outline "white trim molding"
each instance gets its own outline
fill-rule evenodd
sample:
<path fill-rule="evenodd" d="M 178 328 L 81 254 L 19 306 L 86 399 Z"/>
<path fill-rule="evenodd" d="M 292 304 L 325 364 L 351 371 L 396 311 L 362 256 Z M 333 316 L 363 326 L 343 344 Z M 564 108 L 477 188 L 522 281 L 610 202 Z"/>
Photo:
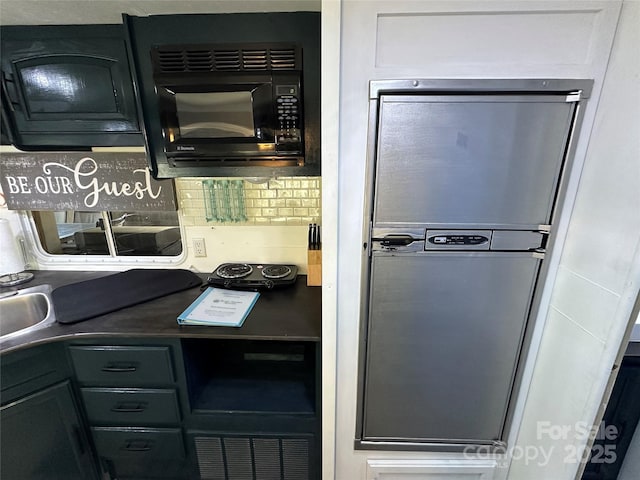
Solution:
<path fill-rule="evenodd" d="M 375 459 L 367 459 L 366 480 L 423 480 L 492 480 L 497 466 L 497 460 L 471 460 L 449 459 Z"/>

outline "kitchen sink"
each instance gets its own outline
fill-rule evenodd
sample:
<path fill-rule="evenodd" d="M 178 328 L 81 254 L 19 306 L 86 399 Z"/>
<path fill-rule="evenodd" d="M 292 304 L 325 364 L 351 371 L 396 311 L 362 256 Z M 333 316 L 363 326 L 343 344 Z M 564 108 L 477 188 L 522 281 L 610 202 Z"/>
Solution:
<path fill-rule="evenodd" d="M 52 289 L 50 285 L 37 286 L 0 293 L 0 341 L 30 332 L 49 325 L 55 322 L 55 316 L 51 299 L 51 293 Z"/>

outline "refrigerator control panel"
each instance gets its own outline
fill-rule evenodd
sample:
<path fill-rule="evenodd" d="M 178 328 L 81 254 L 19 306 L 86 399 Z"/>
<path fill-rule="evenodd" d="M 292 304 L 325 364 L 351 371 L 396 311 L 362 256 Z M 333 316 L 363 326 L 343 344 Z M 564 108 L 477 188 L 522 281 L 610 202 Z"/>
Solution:
<path fill-rule="evenodd" d="M 427 230 L 426 235 L 425 250 L 454 249 L 485 250 L 489 250 L 491 242 L 492 230 L 473 231 L 457 230 L 452 231 L 438 230 Z"/>
<path fill-rule="evenodd" d="M 434 244 L 445 245 L 480 245 L 488 242 L 489 241 L 488 237 L 479 235 L 437 235 L 429 238 L 429 242 Z"/>

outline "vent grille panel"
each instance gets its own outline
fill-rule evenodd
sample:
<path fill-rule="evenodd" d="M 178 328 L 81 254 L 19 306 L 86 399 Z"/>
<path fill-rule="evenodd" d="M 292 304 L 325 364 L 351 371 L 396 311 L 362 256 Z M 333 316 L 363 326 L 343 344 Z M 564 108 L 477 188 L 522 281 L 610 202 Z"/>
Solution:
<path fill-rule="evenodd" d="M 263 479 L 281 479 L 281 471 L 280 448 L 278 439 L 273 439 L 253 438 L 255 468 L 256 478 Z"/>
<path fill-rule="evenodd" d="M 277 70 L 288 70 L 295 69 L 296 61 L 296 53 L 294 49 L 283 49 L 279 50 L 271 49 L 271 61 L 272 69 Z"/>
<path fill-rule="evenodd" d="M 157 73 L 203 72 L 256 71 L 271 71 L 301 70 L 301 50 L 294 46 L 284 46 L 261 48 L 243 47 L 239 48 L 199 45 L 182 47 L 172 46 L 159 47 L 153 50 L 154 68 Z"/>
<path fill-rule="evenodd" d="M 196 452 L 201 478 L 209 480 L 226 480 L 221 442 L 220 438 L 212 437 L 195 437 Z"/>
<path fill-rule="evenodd" d="M 215 70 L 222 71 L 235 71 L 239 70 L 241 64 L 239 51 L 235 50 L 217 50 L 212 52 L 214 59 Z"/>
<path fill-rule="evenodd" d="M 252 456 L 250 446 L 249 438 L 225 438 L 224 441 L 225 456 L 227 464 L 228 480 L 253 480 L 252 461 Z"/>
<path fill-rule="evenodd" d="M 204 50 L 198 51 L 189 51 L 185 52 L 186 62 L 187 68 L 191 71 L 209 71 L 213 68 L 213 63 L 212 52 Z"/>
<path fill-rule="evenodd" d="M 309 438 L 250 437 L 228 436 L 194 436 L 201 480 L 310 480 L 309 471 Z"/>
<path fill-rule="evenodd" d="M 243 50 L 242 53 L 243 62 L 242 63 L 243 69 L 248 70 L 267 70 L 269 66 L 268 59 L 267 50 Z"/>
<path fill-rule="evenodd" d="M 305 479 L 309 478 L 308 463 L 309 454 L 307 441 L 302 439 L 282 439 L 282 451 L 284 480 L 292 480 Z"/>

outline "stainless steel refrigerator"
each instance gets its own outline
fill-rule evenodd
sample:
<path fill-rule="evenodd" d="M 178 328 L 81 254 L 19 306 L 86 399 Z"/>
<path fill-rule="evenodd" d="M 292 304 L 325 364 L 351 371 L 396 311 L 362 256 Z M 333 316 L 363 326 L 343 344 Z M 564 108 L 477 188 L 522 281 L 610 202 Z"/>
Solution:
<path fill-rule="evenodd" d="M 583 106 L 593 83 L 588 80 L 395 80 L 371 82 L 367 195 L 364 250 L 358 410 L 356 447 L 457 450 L 472 446 L 504 447 L 522 360 L 533 318 L 531 313 L 545 272 L 543 261 L 554 232 L 554 212 L 562 195 L 562 177 L 568 170 Z"/>

